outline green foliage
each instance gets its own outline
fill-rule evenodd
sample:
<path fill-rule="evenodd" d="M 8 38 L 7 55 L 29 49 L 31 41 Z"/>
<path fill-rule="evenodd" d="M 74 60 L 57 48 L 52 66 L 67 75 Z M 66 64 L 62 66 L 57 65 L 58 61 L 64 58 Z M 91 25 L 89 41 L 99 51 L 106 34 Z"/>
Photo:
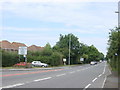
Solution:
<path fill-rule="evenodd" d="M 63 64 L 62 59 L 62 55 L 60 53 L 56 52 L 55 51 L 51 57 L 52 57 L 52 58 L 50 62 L 50 65 L 53 66 L 57 66 Z"/>
<path fill-rule="evenodd" d="M 54 51 L 55 51 L 59 52 L 65 56 L 63 57 L 67 59 L 67 63 L 68 63 L 69 53 L 69 40 L 70 42 L 70 47 L 71 45 L 70 50 L 71 60 L 71 64 L 76 64 L 78 60 L 77 59 L 79 56 L 79 48 L 80 44 L 77 37 L 72 34 L 67 34 L 69 35 L 60 35 L 60 38 L 56 45 L 53 47 Z"/>
<path fill-rule="evenodd" d="M 100 53 L 95 46 L 91 45 L 92 46 L 88 46 L 86 45 L 81 43 L 80 51 L 82 51 L 80 53 L 82 58 L 84 58 L 84 63 L 90 63 L 92 61 L 97 61 L 105 59 L 104 58 L 104 57 L 103 53 Z"/>
<path fill-rule="evenodd" d="M 36 61 L 40 61 L 44 63 L 46 63 L 52 66 L 55 66 L 63 64 L 62 61 L 63 54 L 62 56 L 61 54 L 57 52 L 53 52 L 53 51 L 49 43 L 47 44 L 46 45 L 44 48 L 45 49 L 40 52 L 29 52 L 29 54 L 27 56 L 29 62 Z M 32 54 L 32 58 L 31 56 Z"/>
<path fill-rule="evenodd" d="M 95 46 L 91 45 L 92 46 L 87 46 L 86 44 L 80 43 L 77 37 L 72 34 L 67 34 L 69 35 L 60 35 L 59 41 L 57 42 L 55 46 L 53 46 L 53 49 L 49 43 L 47 43 L 43 50 L 34 52 L 30 51 L 28 51 L 27 58 L 27 62 L 30 63 L 33 61 L 41 61 L 41 62 L 49 64 L 50 66 L 54 66 L 63 65 L 63 58 L 66 58 L 67 60 L 66 64 L 68 64 L 69 54 L 69 40 L 70 42 L 70 54 L 71 62 L 69 63 L 74 64 L 82 63 L 80 61 L 80 58 L 84 58 L 84 63 L 89 63 L 91 61 L 95 61 L 93 60 L 97 61 L 101 59 L 104 59 L 104 55 L 97 50 Z M 19 56 L 17 53 L 5 51 L 1 50 L 0 52 L 2 53 L 2 63 L 4 67 L 8 66 L 12 66 L 17 63 L 20 62 L 24 62 L 25 61 L 23 57 L 23 55 L 21 55 Z M 20 57 L 20 61 L 19 62 L 19 57 Z"/>
<path fill-rule="evenodd" d="M 2 50 L 0 48 L 0 67 L 2 67 Z"/>
<path fill-rule="evenodd" d="M 108 44 L 109 46 L 107 54 L 106 59 L 108 59 L 109 62 L 112 68 L 112 69 L 119 70 L 118 67 L 119 69 L 118 64 L 120 64 L 120 29 L 118 28 L 114 28 L 116 29 L 111 29 L 111 33 L 110 31 L 109 36 Z"/>
<path fill-rule="evenodd" d="M 18 63 L 18 57 L 17 53 L 13 52 L 15 53 L 11 52 L 13 53 L 1 50 L 2 54 L 2 66 L 4 67 L 8 67 L 13 65 L 17 63 Z"/>
<path fill-rule="evenodd" d="M 69 51 L 69 41 L 71 37 L 71 43 L 70 41 L 71 45 L 71 49 L 70 47 L 71 53 L 70 51 L 71 59 L 71 64 L 76 64 L 80 62 L 80 57 L 84 58 L 85 62 L 84 60 L 84 63 L 90 63 L 90 61 L 99 61 L 101 59 L 103 60 L 104 59 L 104 55 L 98 51 L 95 47 L 96 46 L 90 45 L 92 46 L 88 46 L 84 44 L 79 42 L 77 37 L 72 34 L 67 34 L 69 35 L 60 35 L 60 39 L 59 40 L 55 46 L 53 48 L 54 51 L 57 51 L 63 54 L 65 56 L 63 57 L 67 59 L 67 63 L 68 65 L 68 61 L 69 53 L 68 55 Z"/>

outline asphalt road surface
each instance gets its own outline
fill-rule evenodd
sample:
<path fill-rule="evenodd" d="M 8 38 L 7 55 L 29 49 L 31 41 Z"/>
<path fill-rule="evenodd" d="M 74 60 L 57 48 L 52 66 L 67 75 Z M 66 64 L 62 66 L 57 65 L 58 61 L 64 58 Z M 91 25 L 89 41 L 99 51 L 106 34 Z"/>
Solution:
<path fill-rule="evenodd" d="M 41 70 L 32 70 L 26 71 L 28 70 L 22 71 L 15 71 L 17 70 L 9 71 L 3 71 L 1 76 L 0 77 L 1 79 L 2 77 L 2 86 L 0 88 L 85 88 L 83 89 L 92 88 L 104 88 L 104 83 L 105 85 L 106 78 L 110 73 L 110 71 L 107 65 L 107 62 L 101 62 L 103 63 L 99 63 L 96 65 L 90 65 L 88 64 L 80 66 L 79 65 L 72 67 L 51 69 Z"/>

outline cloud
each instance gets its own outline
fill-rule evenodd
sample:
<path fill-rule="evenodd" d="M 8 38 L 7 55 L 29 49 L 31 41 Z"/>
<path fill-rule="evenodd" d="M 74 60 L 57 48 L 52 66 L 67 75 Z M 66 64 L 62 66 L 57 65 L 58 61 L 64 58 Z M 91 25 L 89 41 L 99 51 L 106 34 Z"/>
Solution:
<path fill-rule="evenodd" d="M 10 2 L 14 3 L 27 2 L 33 2 L 31 3 L 38 2 L 53 2 L 51 3 L 55 2 L 64 3 L 69 2 L 73 3 L 84 2 L 118 2 L 118 0 L 4 0 L 1 2 Z"/>
<path fill-rule="evenodd" d="M 88 34 L 97 34 L 104 33 L 108 32 L 104 30 L 103 32 L 98 32 L 97 30 L 91 29 L 87 30 L 77 29 L 72 28 L 74 29 L 68 28 L 64 29 L 66 28 L 28 28 L 14 27 L 0 27 L 0 30 L 4 32 L 4 33 L 8 32 L 8 31 L 12 33 L 12 32 L 17 33 L 19 32 L 17 31 L 25 33 L 26 31 L 26 34 L 29 34 L 29 32 L 37 32 L 36 34 L 39 32 L 45 32 L 43 33 L 50 32 L 62 32 L 60 33 L 64 32 L 73 33 Z M 100 28 L 101 28 L 101 27 L 100 26 Z M 33 33 L 33 34 L 34 34 L 35 33 Z"/>
<path fill-rule="evenodd" d="M 12 33 L 7 32 L 2 34 L 2 38 L 0 39 L 5 40 L 7 40 L 13 42 L 20 42 L 24 43 L 29 46 L 33 44 L 36 45 L 41 46 L 45 46 L 47 42 L 48 44 L 48 41 L 51 45 L 51 46 L 55 45 L 59 38 L 59 36 L 58 35 L 54 35 L 54 36 L 50 34 L 44 33 L 38 33 L 37 31 L 37 34 L 33 32 L 33 33 L 26 32 L 28 33 L 26 33 L 22 32 L 24 33 L 10 32 Z"/>
<path fill-rule="evenodd" d="M 106 42 L 106 37 L 100 38 L 102 33 L 107 35 L 109 29 L 115 27 L 113 26 L 117 25 L 117 16 L 114 12 L 116 9 L 117 11 L 117 2 L 115 3 L 106 2 L 107 0 L 104 0 L 106 3 L 104 3 L 101 1 L 98 3 L 94 3 L 91 1 L 90 0 L 85 2 L 79 2 L 80 0 L 55 0 L 34 0 L 34 3 L 33 0 L 4 0 L 3 4 L 2 2 L 2 7 L 0 10 L 3 10 L 4 13 L 7 12 L 7 14 L 4 14 L 4 18 L 8 18 L 8 14 L 10 18 L 11 17 L 15 16 L 14 17 L 22 19 L 27 23 L 26 20 L 33 20 L 41 22 L 54 23 L 60 24 L 61 22 L 64 26 L 65 27 L 53 28 L 55 27 L 49 28 L 41 28 L 38 24 L 38 28 L 35 28 L 31 26 L 27 27 L 22 26 L 20 27 L 16 25 L 17 26 L 9 26 L 1 28 L 3 30 L 4 34 L 8 40 L 11 38 L 11 40 L 15 40 L 13 39 L 19 40 L 23 40 L 24 42 L 24 37 L 26 38 L 26 42 L 28 43 L 32 43 L 38 40 L 42 42 L 42 44 L 43 44 L 49 41 L 50 42 L 54 42 L 57 40 L 55 36 L 61 33 L 74 33 L 78 35 L 79 34 L 80 39 L 86 43 L 87 44 L 93 44 L 97 46 L 101 50 L 105 49 L 106 45 L 107 44 L 102 42 Z M 88 37 L 91 33 L 93 36 L 94 37 Z M 84 37 L 80 37 L 83 33 Z M 56 32 L 55 35 L 51 34 L 55 32 Z M 70 28 L 72 27 L 77 27 L 75 28 Z M 97 2 L 98 0 L 94 1 Z M 111 1 L 114 1 L 112 0 L 108 0 Z"/>
<path fill-rule="evenodd" d="M 79 27 L 84 26 L 86 25 L 87 27 L 92 28 L 93 26 L 100 25 L 106 25 L 108 27 L 107 25 L 111 26 L 115 25 L 116 17 L 117 16 L 113 15 L 112 16 L 113 19 L 109 19 L 111 18 L 111 14 L 115 12 L 112 12 L 113 9 L 114 11 L 114 7 L 112 7 L 110 3 L 104 3 L 96 4 L 99 6 L 91 7 L 95 5 L 94 2 L 92 5 L 91 2 L 87 2 L 71 3 L 59 3 L 57 2 L 53 3 L 43 2 L 39 2 L 35 1 L 34 3 L 28 1 L 26 2 L 19 1 L 22 3 L 14 2 L 14 0 L 11 2 L 3 3 L 3 8 L 4 12 L 6 11 L 10 12 L 16 17 L 21 17 L 27 19 L 39 20 L 40 21 L 49 22 L 62 23 L 66 25 L 74 25 Z M 100 8 L 102 9 L 97 9 Z M 63 0 L 65 1 L 67 0 Z M 78 1 L 80 0 L 76 0 Z M 92 9 L 89 9 L 90 8 Z M 109 22 L 110 21 L 112 22 Z"/>

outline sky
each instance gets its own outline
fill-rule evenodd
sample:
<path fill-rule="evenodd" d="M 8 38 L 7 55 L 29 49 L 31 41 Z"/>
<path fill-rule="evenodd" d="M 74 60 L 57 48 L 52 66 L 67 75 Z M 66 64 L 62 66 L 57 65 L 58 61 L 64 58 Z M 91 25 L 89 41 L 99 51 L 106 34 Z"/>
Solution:
<path fill-rule="evenodd" d="M 116 13 L 114 12 L 118 10 L 118 0 L 2 0 L 4 1 L 0 1 L 0 26 L 1 40 L 7 40 L 11 42 L 20 42 L 25 44 L 29 46 L 32 45 L 44 46 L 47 44 L 45 43 L 50 43 L 51 46 L 54 46 L 59 40 L 60 34 L 65 35 L 71 33 L 78 37 L 80 42 L 89 45 L 93 45 L 101 52 L 105 54 L 106 54 L 108 45 L 107 44 L 108 39 L 110 30 L 117 26 L 118 18 Z"/>

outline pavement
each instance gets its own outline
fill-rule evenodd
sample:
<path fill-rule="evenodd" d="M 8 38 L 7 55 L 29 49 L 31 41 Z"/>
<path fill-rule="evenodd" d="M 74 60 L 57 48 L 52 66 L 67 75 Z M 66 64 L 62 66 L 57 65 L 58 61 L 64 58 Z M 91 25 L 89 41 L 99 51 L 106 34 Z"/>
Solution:
<path fill-rule="evenodd" d="M 119 90 L 120 90 L 120 88 L 118 84 L 118 81 L 120 83 L 119 79 L 118 78 L 118 73 L 116 71 L 112 71 L 110 75 L 108 75 L 106 80 L 104 88 L 119 88 Z"/>

